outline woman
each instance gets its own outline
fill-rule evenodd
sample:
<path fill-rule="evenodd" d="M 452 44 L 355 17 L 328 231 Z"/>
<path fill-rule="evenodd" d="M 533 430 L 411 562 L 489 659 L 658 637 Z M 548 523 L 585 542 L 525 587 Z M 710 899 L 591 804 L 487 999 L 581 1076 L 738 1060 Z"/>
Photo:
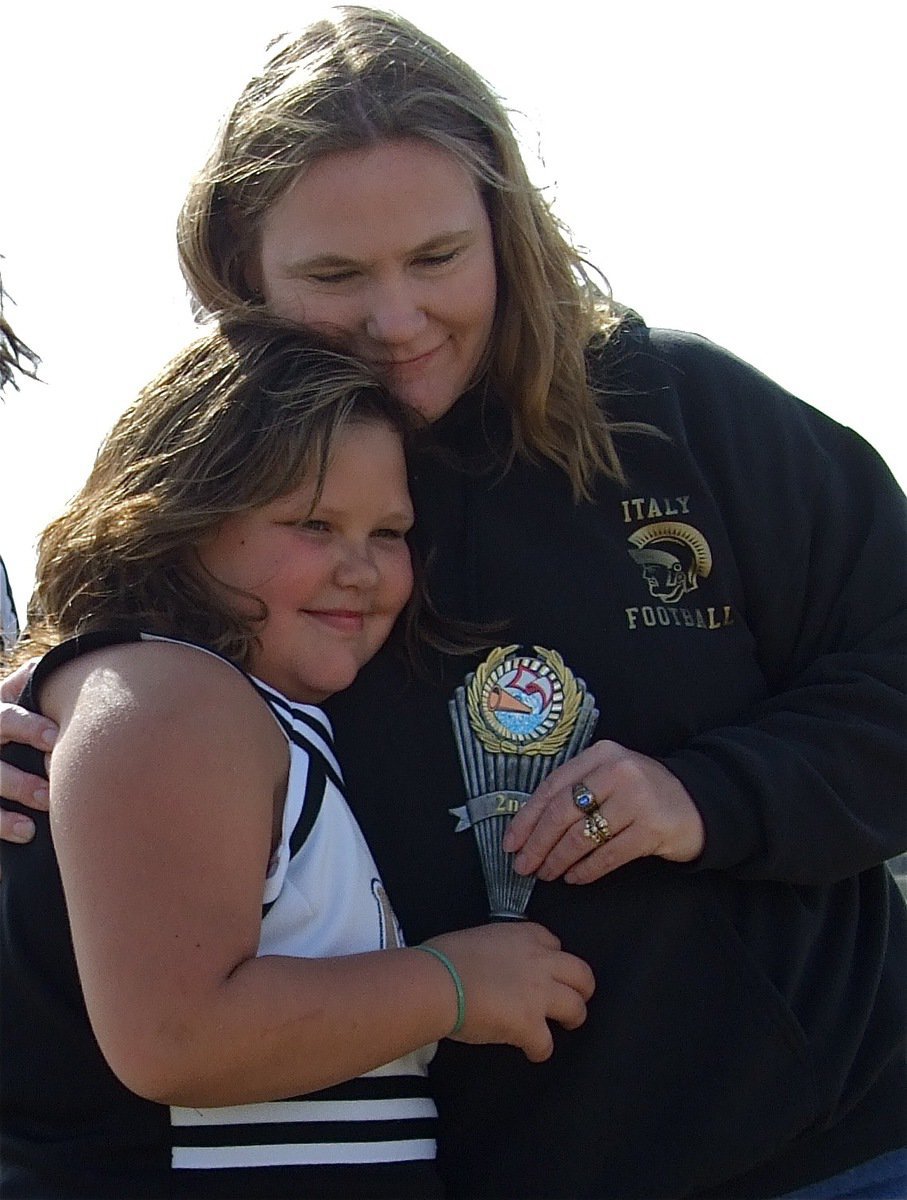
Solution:
<path fill-rule="evenodd" d="M 355 361 L 317 347 L 294 328 L 245 320 L 215 331 L 176 358 L 116 425 L 81 493 L 41 537 L 36 594 L 45 617 L 32 630 L 54 645 L 32 676 L 30 702 L 61 725 L 51 776 L 50 829 L 43 829 L 33 862 L 4 846 L 2 957 L 3 1122 L 5 1143 L 0 1185 L 6 1197 L 60 1198 L 440 1195 L 434 1160 L 434 1111 L 425 1071 L 438 1036 L 512 1041 L 538 1060 L 552 1050 L 546 1019 L 581 1024 L 592 983 L 588 969 L 538 926 L 470 929 L 407 951 L 379 874 L 347 804 L 322 700 L 351 681 L 390 633 L 413 588 L 407 535 L 413 520 L 402 446 L 410 418 Z M 29 920 L 35 898 L 42 904 L 42 921 Z"/>
<path fill-rule="evenodd" d="M 378 369 L 391 391 L 432 421 L 432 437 L 412 480 L 431 592 L 443 609 L 470 621 L 503 623 L 502 643 L 553 648 L 598 699 L 598 741 L 544 783 L 509 831 L 517 870 L 539 877 L 528 910 L 592 964 L 600 985 L 586 1027 L 533 1076 L 509 1051 L 444 1049 L 433 1068 L 441 1110 L 440 1165 L 455 1196 L 774 1196 L 860 1166 L 889 1195 L 894 1153 L 904 1145 L 904 910 L 882 863 L 907 841 L 901 799 L 904 501 L 881 462 L 856 436 L 798 402 L 734 357 L 693 336 L 655 332 L 602 297 L 526 175 L 509 122 L 490 90 L 466 65 L 403 20 L 350 7 L 281 46 L 241 96 L 182 211 L 179 253 L 198 304 L 212 311 L 242 300 L 319 330 Z M 465 797 L 447 706 L 467 671 L 434 655 L 432 682 L 412 678 L 382 653 L 330 707 L 350 777 L 353 802 L 411 937 L 481 919 L 489 909 L 478 855 L 449 814 Z M 38 741 L 45 726 L 12 716 L 7 735 Z M 14 777 L 6 794 L 27 795 L 27 782 Z"/>

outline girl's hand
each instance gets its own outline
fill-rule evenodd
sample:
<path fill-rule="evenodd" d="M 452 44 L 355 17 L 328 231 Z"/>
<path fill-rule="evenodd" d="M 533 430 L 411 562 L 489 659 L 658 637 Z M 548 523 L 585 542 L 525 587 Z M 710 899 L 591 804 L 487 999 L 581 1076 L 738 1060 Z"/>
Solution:
<path fill-rule="evenodd" d="M 561 950 L 559 940 L 545 928 L 530 921 L 489 925 L 435 937 L 428 943 L 443 951 L 455 965 L 462 979 L 466 1005 L 464 1025 L 452 1040 L 475 1044 L 484 1043 L 508 1044 L 521 1048 L 531 1062 L 542 1062 L 553 1053 L 553 1039 L 547 1022 L 552 1019 L 569 1030 L 579 1027 L 586 1020 L 586 1006 L 596 986 L 591 970 L 584 961 Z"/>
<path fill-rule="evenodd" d="M 701 855 L 705 841 L 704 825 L 698 810 L 681 782 L 656 760 L 611 741 L 599 741 L 551 773 L 509 825 L 503 844 L 506 851 L 517 853 L 513 864 L 519 874 L 533 874 L 546 882 L 563 876 L 567 883 L 587 884 L 635 859 L 652 855 L 676 862 L 689 862 Z M 591 837 L 586 834 L 586 818 L 574 801 L 574 786 L 585 785 L 597 802 L 598 832 Z"/>

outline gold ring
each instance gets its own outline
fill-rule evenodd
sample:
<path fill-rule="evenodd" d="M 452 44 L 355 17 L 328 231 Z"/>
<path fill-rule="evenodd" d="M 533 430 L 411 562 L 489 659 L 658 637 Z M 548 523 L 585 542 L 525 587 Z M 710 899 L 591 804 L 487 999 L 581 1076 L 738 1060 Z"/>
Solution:
<path fill-rule="evenodd" d="M 584 824 L 584 835 L 598 847 L 605 843 L 614 836 L 606 819 L 597 811 L 586 816 Z"/>
<path fill-rule="evenodd" d="M 580 782 L 574 785 L 572 789 L 573 803 L 582 814 L 587 815 L 595 813 L 599 807 L 599 803 L 594 794 L 585 783 Z"/>

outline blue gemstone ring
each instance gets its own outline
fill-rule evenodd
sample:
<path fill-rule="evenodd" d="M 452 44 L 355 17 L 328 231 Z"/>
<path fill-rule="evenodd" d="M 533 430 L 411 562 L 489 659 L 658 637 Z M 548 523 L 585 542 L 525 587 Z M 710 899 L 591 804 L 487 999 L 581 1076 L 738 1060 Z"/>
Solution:
<path fill-rule="evenodd" d="M 599 809 L 599 803 L 592 791 L 583 783 L 579 783 L 574 785 L 572 790 L 573 802 L 576 807 L 582 814 L 587 815 L 594 813 Z"/>

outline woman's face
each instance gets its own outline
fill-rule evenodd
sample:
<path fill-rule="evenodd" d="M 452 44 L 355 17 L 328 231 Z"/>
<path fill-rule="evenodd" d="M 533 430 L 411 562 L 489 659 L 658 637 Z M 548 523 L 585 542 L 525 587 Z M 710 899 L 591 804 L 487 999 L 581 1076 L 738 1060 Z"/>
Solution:
<path fill-rule="evenodd" d="M 491 225 L 473 176 L 452 154 L 425 141 L 412 139 L 383 143 L 372 148 L 328 154 L 309 167 L 265 214 L 260 232 L 258 262 L 249 274 L 274 313 L 322 333 L 376 369 L 390 392 L 431 421 L 445 414 L 473 381 L 490 339 L 496 304 L 496 269 Z"/>

